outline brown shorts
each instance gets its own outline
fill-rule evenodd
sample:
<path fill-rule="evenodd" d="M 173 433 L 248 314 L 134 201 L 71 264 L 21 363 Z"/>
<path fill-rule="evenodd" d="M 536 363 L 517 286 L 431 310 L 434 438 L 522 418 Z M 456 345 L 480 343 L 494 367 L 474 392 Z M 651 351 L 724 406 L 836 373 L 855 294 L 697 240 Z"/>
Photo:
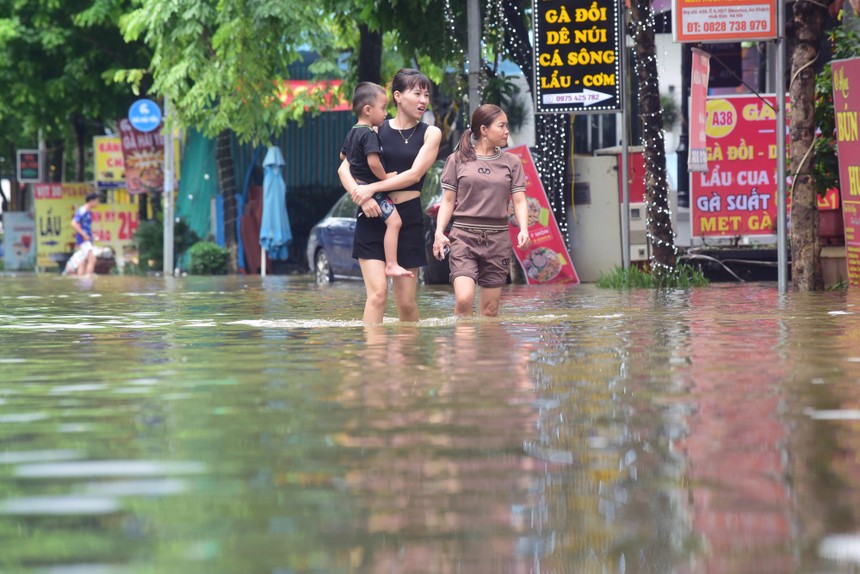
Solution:
<path fill-rule="evenodd" d="M 464 276 L 472 278 L 480 287 L 491 288 L 502 287 L 506 284 L 512 252 L 512 245 L 508 231 L 482 233 L 453 226 L 449 235 L 451 243 L 451 249 L 449 257 L 450 279 L 452 283 L 456 277 Z"/>

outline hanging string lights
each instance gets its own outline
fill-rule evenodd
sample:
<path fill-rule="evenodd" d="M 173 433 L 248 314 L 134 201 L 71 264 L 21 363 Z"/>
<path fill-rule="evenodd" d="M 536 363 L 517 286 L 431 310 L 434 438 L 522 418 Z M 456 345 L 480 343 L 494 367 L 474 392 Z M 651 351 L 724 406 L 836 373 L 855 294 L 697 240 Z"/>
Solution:
<path fill-rule="evenodd" d="M 454 56 L 453 60 L 465 62 L 468 67 L 468 58 L 464 49 L 457 41 L 457 31 L 454 14 L 449 0 L 445 0 L 443 12 L 448 31 L 447 37 L 442 40 L 447 47 L 450 54 Z M 463 101 L 465 96 L 462 82 L 456 82 L 456 99 L 461 102 Z"/>
<path fill-rule="evenodd" d="M 650 265 L 653 271 L 659 274 L 675 275 L 677 271 L 675 264 L 679 252 L 675 243 L 675 234 L 672 228 L 671 209 L 668 202 L 669 190 L 666 167 L 664 134 L 662 128 L 662 111 L 659 106 L 659 87 L 656 49 L 644 57 L 640 48 L 635 59 L 635 74 L 638 80 L 640 108 L 640 118 L 642 122 L 642 144 L 645 149 L 646 219 L 646 237 L 651 247 Z M 649 0 L 637 0 L 639 18 L 633 21 L 633 35 L 636 46 L 653 46 L 656 29 L 654 14 Z M 658 103 L 652 108 L 650 103 Z"/>

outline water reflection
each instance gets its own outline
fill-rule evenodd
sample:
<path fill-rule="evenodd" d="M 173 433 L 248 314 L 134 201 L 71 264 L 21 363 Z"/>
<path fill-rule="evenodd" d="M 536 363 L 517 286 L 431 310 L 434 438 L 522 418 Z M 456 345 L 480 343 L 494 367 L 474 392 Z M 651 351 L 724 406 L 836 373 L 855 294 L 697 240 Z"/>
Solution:
<path fill-rule="evenodd" d="M 87 284 L 65 278 L 0 278 L 0 566 L 0 572 L 466 572 L 479 574 L 549 572 L 825 572 L 857 569 L 860 516 L 856 390 L 860 345 L 857 294 L 841 292 L 780 297 L 772 285 L 719 286 L 686 292 L 605 292 L 590 287 L 506 288 L 499 320 L 454 321 L 450 289 L 424 286 L 419 294 L 422 322 L 364 327 L 359 320 L 364 293 L 360 285 L 340 283 L 321 290 L 304 277 L 158 279 L 97 277 Z"/>

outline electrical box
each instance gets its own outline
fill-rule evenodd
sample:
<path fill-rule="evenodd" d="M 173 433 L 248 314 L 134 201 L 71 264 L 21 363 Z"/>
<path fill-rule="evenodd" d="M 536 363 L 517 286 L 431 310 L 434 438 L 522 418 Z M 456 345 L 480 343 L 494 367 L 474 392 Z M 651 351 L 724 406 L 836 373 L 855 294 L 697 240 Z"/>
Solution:
<path fill-rule="evenodd" d="M 622 182 L 620 177 L 621 149 L 616 147 L 597 151 L 595 156 L 574 156 L 573 207 L 569 215 L 570 253 L 581 281 L 594 283 L 602 274 L 609 274 L 614 268 L 623 266 L 621 228 L 623 220 Z M 650 255 L 646 234 L 645 174 L 643 147 L 630 147 L 628 151 L 630 255 L 630 262 L 647 262 Z M 669 189 L 668 194 L 673 229 L 677 228 L 677 190 Z"/>
<path fill-rule="evenodd" d="M 574 170 L 573 193 L 573 209 L 569 210 L 568 225 L 570 240 L 569 251 L 581 282 L 595 282 L 602 274 L 608 274 L 616 267 L 620 267 L 622 263 L 622 246 L 620 232 L 620 207 L 617 183 L 618 176 L 616 157 L 575 156 L 573 162 Z"/>

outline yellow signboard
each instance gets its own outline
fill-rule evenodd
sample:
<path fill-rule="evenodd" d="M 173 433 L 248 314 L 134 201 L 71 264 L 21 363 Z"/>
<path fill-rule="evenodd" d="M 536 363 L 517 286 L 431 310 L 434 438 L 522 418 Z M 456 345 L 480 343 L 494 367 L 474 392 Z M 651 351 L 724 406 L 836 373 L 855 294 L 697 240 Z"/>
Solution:
<path fill-rule="evenodd" d="M 35 184 L 34 189 L 37 235 L 37 264 L 39 268 L 55 270 L 57 266 L 55 259 L 74 251 L 76 247 L 74 232 L 70 225 L 76 209 L 85 203 L 85 197 L 93 188 L 87 184 L 58 184 Z M 110 247 L 115 255 L 118 265 L 124 264 L 124 255 L 134 251 L 133 234 L 138 226 L 138 206 L 131 203 L 100 204 L 93 210 L 92 225 L 94 245 L 98 247 Z"/>
<path fill-rule="evenodd" d="M 99 189 L 125 187 L 125 171 L 121 139 L 117 136 L 95 136 L 94 141 L 94 171 L 96 183 Z"/>

